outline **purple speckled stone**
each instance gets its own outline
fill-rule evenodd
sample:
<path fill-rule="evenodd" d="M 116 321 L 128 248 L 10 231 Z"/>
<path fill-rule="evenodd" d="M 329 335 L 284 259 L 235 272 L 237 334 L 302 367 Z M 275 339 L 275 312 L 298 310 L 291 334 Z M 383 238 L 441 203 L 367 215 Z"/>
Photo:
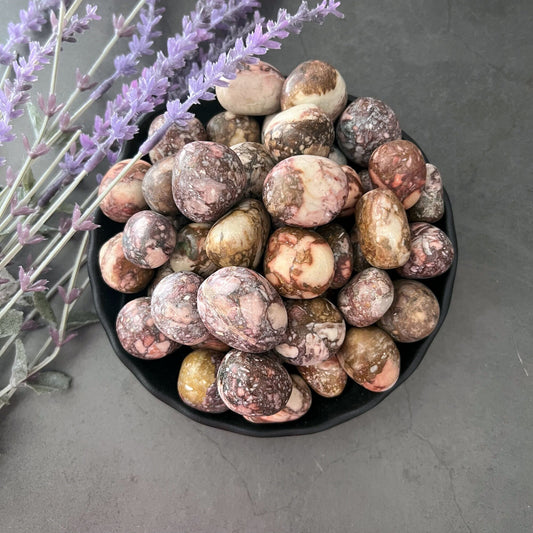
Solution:
<path fill-rule="evenodd" d="M 230 346 L 240 350 L 256 353 L 268 351 L 283 340 L 288 322 L 287 313 L 280 296 L 266 279 L 254 271 L 244 267 L 224 267 L 210 276 L 203 282 L 198 291 L 198 311 L 203 322 L 211 334 Z"/>
<path fill-rule="evenodd" d="M 338 289 L 344 286 L 351 277 L 353 268 L 353 251 L 350 237 L 346 230 L 339 224 L 335 223 L 331 223 L 326 226 L 317 229 L 317 233 L 324 237 L 332 249 L 335 265 L 335 272 L 333 280 L 330 285 L 330 289 Z"/>
<path fill-rule="evenodd" d="M 173 199 L 172 192 L 172 181 L 173 159 L 172 155 L 156 161 L 146 173 L 142 181 L 142 192 L 149 207 L 153 210 L 164 215 L 178 215 L 179 211 Z"/>
<path fill-rule="evenodd" d="M 348 184 L 346 175 L 340 166 L 333 161 L 325 157 L 310 155 L 297 155 L 284 160 L 277 164 L 266 177 L 263 188 L 263 201 L 271 216 L 277 221 L 281 221 L 288 225 L 302 227 L 314 227 L 326 224 L 333 220 L 343 209 L 348 193 Z"/>
<path fill-rule="evenodd" d="M 123 248 L 125 257 L 131 262 L 143 268 L 157 268 L 165 263 L 169 258 L 176 244 L 176 232 L 171 222 L 164 216 L 154 212 L 145 210 L 135 214 L 129 219 L 124 228 L 123 237 Z"/>
<path fill-rule="evenodd" d="M 227 146 L 211 142 L 198 142 L 188 143 L 175 157 L 172 183 L 174 200 L 179 210 L 187 217 L 195 222 L 214 222 L 230 209 L 242 196 L 247 183 L 247 178 L 242 164 L 238 156 Z"/>
<path fill-rule="evenodd" d="M 179 348 L 180 345 L 167 337 L 157 328 L 151 314 L 151 299 L 148 297 L 141 297 L 127 303 L 120 311 L 117 317 L 116 324 L 116 329 L 118 338 L 122 346 L 129 354 L 142 359 L 158 359 L 165 356 Z"/>
<path fill-rule="evenodd" d="M 197 291 L 204 279 L 192 272 L 178 272 L 164 278 L 155 289 L 152 295 L 152 315 L 158 328 L 170 338 L 184 345 L 193 345 L 207 340 L 209 334 L 201 320 L 197 308 Z"/>
<path fill-rule="evenodd" d="M 426 167 L 426 181 L 421 193 L 420 197 L 413 207 L 407 211 L 409 221 L 414 222 L 425 222 L 434 223 L 441 219 L 444 213 L 444 204 L 442 179 L 439 170 L 433 165 L 427 162 Z"/>
<path fill-rule="evenodd" d="M 448 270 L 453 262 L 454 256 L 454 248 L 452 242 L 444 232 L 435 226 L 424 222 L 410 223 L 411 241 L 411 252 L 409 260 L 402 267 L 396 270 L 400 276 L 413 279 L 425 279 L 439 276 Z"/>
<path fill-rule="evenodd" d="M 372 153 L 377 147 L 386 142 L 401 138 L 401 129 L 397 118 L 392 109 L 382 101 L 369 97 L 359 97 L 349 104 L 340 117 L 337 124 L 337 141 L 341 149 L 350 160 L 361 166 L 366 167 Z"/>
<path fill-rule="evenodd" d="M 290 397 L 292 389 L 292 380 L 286 369 L 273 357 L 267 353 L 255 354 L 232 349 L 224 358 L 219 368 L 217 377 L 218 391 L 220 396 L 229 409 L 241 415 L 264 416 L 275 414 L 285 407 Z"/>

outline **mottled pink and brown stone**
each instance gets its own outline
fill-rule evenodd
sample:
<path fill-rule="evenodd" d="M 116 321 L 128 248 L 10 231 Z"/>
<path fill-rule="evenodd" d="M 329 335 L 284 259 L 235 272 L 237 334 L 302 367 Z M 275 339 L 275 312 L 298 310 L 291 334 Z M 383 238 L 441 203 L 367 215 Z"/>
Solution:
<path fill-rule="evenodd" d="M 231 348 L 226 344 L 209 333 L 209 337 L 202 342 L 192 346 L 193 348 L 197 349 L 201 349 L 212 350 L 220 352 L 228 352 Z"/>
<path fill-rule="evenodd" d="M 212 142 L 202 142 L 198 141 L 187 144 L 175 157 L 172 183 L 174 200 L 179 210 L 187 217 L 195 222 L 213 222 L 230 209 L 243 195 L 247 180 L 242 163 L 236 154 L 227 146 Z"/>
<path fill-rule="evenodd" d="M 169 258 L 176 244 L 176 232 L 171 222 L 164 216 L 149 210 L 145 210 L 137 213 L 130 218 L 125 225 L 123 233 L 123 247 L 125 258 L 142 268 L 157 268 L 165 263 Z"/>
<path fill-rule="evenodd" d="M 427 162 L 426 167 L 426 182 L 421 192 L 421 196 L 414 206 L 409 209 L 407 213 L 409 220 L 413 222 L 423 222 L 434 223 L 441 219 L 444 214 L 444 204 L 442 179 L 439 170 L 433 165 Z"/>
<path fill-rule="evenodd" d="M 204 279 L 192 272 L 178 272 L 164 278 L 155 289 L 152 295 L 151 312 L 157 327 L 171 339 L 184 345 L 194 345 L 209 339 L 209 334 L 201 320 L 197 308 L 197 291 Z"/>
<path fill-rule="evenodd" d="M 338 289 L 344 286 L 351 277 L 353 269 L 353 252 L 351 240 L 347 231 L 339 224 L 332 223 L 317 229 L 317 233 L 326 239 L 333 252 L 335 264 L 335 272 L 333 280 L 330 285 L 330 289 Z"/>
<path fill-rule="evenodd" d="M 250 422 L 255 423 L 284 423 L 296 420 L 305 415 L 310 409 L 312 402 L 312 396 L 310 388 L 303 379 L 299 375 L 291 374 L 292 386 L 292 391 L 288 401 L 284 408 L 272 415 L 258 416 L 249 416 L 245 415 L 244 418 Z"/>
<path fill-rule="evenodd" d="M 296 367 L 308 385 L 319 395 L 328 398 L 337 397 L 342 393 L 346 385 L 348 376 L 341 366 L 335 354 L 326 360 L 315 365 L 303 366 Z"/>
<path fill-rule="evenodd" d="M 211 413 L 219 413 L 227 411 L 227 407 L 218 394 L 217 383 L 217 373 L 224 355 L 225 354 L 216 351 L 210 350 L 197 349 L 188 354 L 182 362 L 179 373 L 177 385 L 178 393 L 183 402 L 191 407 L 200 411 Z"/>
<path fill-rule="evenodd" d="M 167 355 L 178 349 L 180 345 L 167 337 L 157 328 L 151 315 L 151 299 L 148 297 L 141 297 L 127 303 L 119 312 L 116 322 L 116 328 L 117 336 L 121 344 L 125 351 L 134 356 L 143 359 L 158 359 Z"/>
<path fill-rule="evenodd" d="M 359 237 L 358 232 L 356 224 L 350 233 L 350 237 L 352 245 L 353 251 L 353 272 L 360 272 L 372 266 L 367 260 L 361 250 L 359 242 Z"/>
<path fill-rule="evenodd" d="M 344 342 L 337 355 L 339 361 L 344 370 L 356 383 L 373 392 L 381 392 L 390 389 L 397 382 L 400 371 L 400 353 L 392 338 L 385 331 L 373 326 L 359 328 L 349 328 Z"/>
<path fill-rule="evenodd" d="M 243 142 L 230 147 L 237 154 L 243 165 L 247 178 L 247 183 L 244 193 L 244 198 L 250 197 L 258 199 L 262 199 L 263 185 L 266 176 L 275 165 L 275 161 L 266 148 L 262 144 L 255 142 Z"/>
<path fill-rule="evenodd" d="M 224 111 L 213 116 L 206 125 L 208 140 L 231 147 L 232 145 L 244 142 L 260 142 L 260 127 L 258 121 L 250 116 L 238 115 L 228 111 Z"/>
<path fill-rule="evenodd" d="M 275 67 L 263 61 L 259 61 L 254 64 L 245 64 L 237 73 L 235 79 L 229 81 L 228 87 L 216 87 L 216 96 L 223 108 L 236 114 L 255 116 L 263 116 L 277 112 L 280 108 L 280 97 L 283 84 L 285 78 Z"/>
<path fill-rule="evenodd" d="M 211 334 L 230 346 L 239 350 L 256 353 L 268 351 L 283 341 L 288 323 L 287 312 L 279 295 L 266 279 L 255 271 L 242 267 L 224 267 L 210 276 L 203 282 L 198 291 L 198 311 L 203 322 Z"/>
<path fill-rule="evenodd" d="M 217 379 L 218 391 L 220 396 L 229 409 L 241 415 L 256 416 L 266 416 L 275 414 L 285 407 L 290 397 L 292 390 L 292 380 L 286 369 L 273 357 L 267 353 L 248 353 L 238 350 L 230 350 L 223 359 L 218 371 Z"/>
<path fill-rule="evenodd" d="M 166 277 L 174 273 L 174 271 L 171 267 L 169 261 L 165 263 L 155 271 L 155 276 L 154 276 L 150 285 L 147 291 L 147 295 L 151 297 L 152 293 L 160 282 Z M 145 270 L 147 269 L 142 269 Z"/>
<path fill-rule="evenodd" d="M 145 161 L 141 160 L 136 162 L 103 199 L 100 204 L 100 208 L 107 217 L 116 222 L 123 223 L 127 221 L 132 215 L 147 208 L 147 204 L 143 195 L 142 188 L 142 182 L 146 172 L 150 169 L 151 165 Z M 131 159 L 127 159 L 115 163 L 105 174 L 98 188 L 98 194 L 101 194 L 129 163 Z"/>
<path fill-rule="evenodd" d="M 390 308 L 378 322 L 378 326 L 387 332 L 396 341 L 405 343 L 416 342 L 430 335 L 437 325 L 440 314 L 440 310 L 438 300 L 430 289 L 420 282 L 413 280 L 402 279 L 393 281 L 394 289 L 394 299 Z"/>
<path fill-rule="evenodd" d="M 322 362 L 337 352 L 344 340 L 346 327 L 342 316 L 338 309 L 326 298 L 319 297 L 309 300 L 298 300 L 286 302 L 286 306 L 289 320 L 285 341 L 274 348 L 283 361 L 295 365 L 307 366 Z"/>
<path fill-rule="evenodd" d="M 347 322 L 353 326 L 362 327 L 368 326 L 378 321 L 388 309 L 392 303 L 394 294 L 393 284 L 389 276 L 385 271 L 372 267 L 364 270 L 352 278 L 341 290 L 338 295 L 337 304 Z"/>
<path fill-rule="evenodd" d="M 373 152 L 369 162 L 368 168 L 371 179 L 377 186 L 390 189 L 397 195 L 405 209 L 412 207 L 419 199 L 426 180 L 426 165 L 423 155 L 416 145 L 406 140 L 395 140 L 382 145 Z"/>
<path fill-rule="evenodd" d="M 173 199 L 172 192 L 172 181 L 173 159 L 172 155 L 156 161 L 146 173 L 142 182 L 142 192 L 149 207 L 153 210 L 164 215 L 178 215 L 179 211 Z"/>
<path fill-rule="evenodd" d="M 372 266 L 383 269 L 390 269 L 399 267 L 406 263 L 410 255 L 410 233 L 406 213 L 399 199 L 391 190 L 378 188 L 364 194 L 358 202 L 356 208 L 356 222 L 360 248 L 366 259 Z"/>
<path fill-rule="evenodd" d="M 295 155 L 312 155 L 328 157 L 335 138 L 333 123 L 325 113 L 314 104 L 301 104 L 279 113 L 264 123 L 262 136 L 264 144 L 274 158 L 279 161 Z"/>
<path fill-rule="evenodd" d="M 211 226 L 210 224 L 200 223 L 192 223 L 186 225 L 179 230 L 177 234 L 175 249 L 170 256 L 169 261 L 171 267 L 175 272 L 184 271 L 191 271 L 205 278 L 217 270 L 218 266 L 211 261 L 207 255 L 205 245 L 206 239 Z"/>
<path fill-rule="evenodd" d="M 436 277 L 444 273 L 451 267 L 454 257 L 454 248 L 452 242 L 442 230 L 428 223 L 422 222 L 419 222 L 410 224 L 411 238 L 411 252 L 409 260 L 402 267 L 396 270 L 401 277 L 413 279 L 424 279 Z"/>
<path fill-rule="evenodd" d="M 318 60 L 309 60 L 298 65 L 289 75 L 284 82 L 281 94 L 281 106 L 282 110 L 301 104 L 314 104 L 321 108 L 333 122 L 339 116 L 346 106 L 348 96 L 345 82 L 339 71 L 326 62 Z"/>
<path fill-rule="evenodd" d="M 326 224 L 333 220 L 341 211 L 345 203 L 348 193 L 348 184 L 346 175 L 340 166 L 328 158 L 310 155 L 300 155 L 291 157 L 280 162 L 270 171 L 265 180 L 263 188 L 263 202 L 274 220 L 282 222 L 289 225 L 303 227 L 314 227 Z"/>
<path fill-rule="evenodd" d="M 335 263 L 333 253 L 327 241 L 316 232 L 300 228 L 286 226 L 276 230 L 268 241 L 264 257 L 264 268 L 265 276 L 282 296 L 293 299 L 309 299 L 323 294 L 329 287 L 334 277 L 335 269 Z"/>
<path fill-rule="evenodd" d="M 99 252 L 99 264 L 102 277 L 105 283 L 113 289 L 122 293 L 135 293 L 144 289 L 150 282 L 154 275 L 154 271 L 140 267 L 127 260 L 124 255 L 122 243 L 123 234 L 120 232 L 103 244 Z"/>
<path fill-rule="evenodd" d="M 198 119 L 193 117 L 187 121 L 184 125 L 172 124 L 162 138 L 149 153 L 150 160 L 154 163 L 163 158 L 176 154 L 182 147 L 191 142 L 196 141 L 203 141 L 207 140 L 207 134 L 203 125 Z M 164 114 L 157 116 L 150 125 L 148 133 L 148 137 L 154 134 L 158 129 L 162 127 L 165 121 Z"/>
<path fill-rule="evenodd" d="M 401 129 L 397 117 L 391 108 L 380 100 L 369 97 L 359 97 L 349 104 L 340 117 L 337 124 L 337 141 L 341 149 L 350 160 L 361 166 L 366 167 L 373 151 L 383 143 L 401 138 Z"/>
<path fill-rule="evenodd" d="M 350 216 L 355 213 L 355 207 L 358 201 L 365 192 L 358 174 L 353 168 L 347 165 L 340 165 L 346 176 L 348 187 L 348 193 L 343 207 L 338 216 L 341 217 Z"/>

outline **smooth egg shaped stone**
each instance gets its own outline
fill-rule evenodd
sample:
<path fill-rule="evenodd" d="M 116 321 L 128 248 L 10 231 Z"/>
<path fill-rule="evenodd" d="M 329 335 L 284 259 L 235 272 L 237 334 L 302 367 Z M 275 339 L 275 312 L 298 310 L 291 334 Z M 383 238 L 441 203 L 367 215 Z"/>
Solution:
<path fill-rule="evenodd" d="M 192 272 L 178 272 L 164 278 L 155 289 L 152 295 L 151 312 L 157 327 L 171 339 L 184 345 L 194 345 L 207 339 L 210 335 L 201 320 L 197 308 L 197 291 L 204 279 Z"/>
<path fill-rule="evenodd" d="M 393 110 L 386 104 L 380 100 L 369 97 L 358 97 L 348 105 L 338 120 L 336 129 L 337 143 L 348 159 L 365 168 L 374 150 L 384 143 L 401 138 L 401 129 L 397 118 Z"/>
<path fill-rule="evenodd" d="M 209 259 L 219 267 L 240 266 L 255 269 L 260 263 L 270 230 L 270 218 L 262 203 L 255 199 L 245 199 L 215 223 L 210 229 L 206 239 L 205 247 Z"/>
<path fill-rule="evenodd" d="M 341 366 L 335 354 L 326 360 L 314 365 L 302 366 L 297 367 L 298 371 L 309 386 L 319 395 L 323 397 L 330 398 L 339 396 L 344 390 L 347 383 L 348 376 Z"/>
<path fill-rule="evenodd" d="M 264 144 L 274 158 L 279 161 L 295 155 L 312 155 L 328 157 L 335 138 L 333 123 L 325 113 L 314 104 L 302 104 L 291 108 L 277 114 L 269 120 L 264 122 L 262 136 Z"/>
<path fill-rule="evenodd" d="M 100 203 L 100 208 L 107 217 L 116 222 L 124 223 L 134 214 L 147 208 L 147 204 L 142 191 L 142 183 L 146 172 L 150 169 L 151 165 L 145 161 L 140 160 L 135 163 L 102 200 Z M 115 163 L 105 174 L 102 179 L 98 188 L 98 194 L 101 194 L 118 176 L 129 163 L 131 159 L 127 159 Z"/>
<path fill-rule="evenodd" d="M 276 221 L 280 221 L 288 225 L 302 227 L 314 227 L 326 224 L 333 220 L 343 209 L 348 193 L 348 184 L 346 175 L 340 166 L 327 158 L 309 155 L 299 155 L 284 160 L 277 164 L 268 174 L 263 184 L 263 201 L 267 210 Z"/>
<path fill-rule="evenodd" d="M 99 261 L 100 271 L 103 279 L 106 284 L 118 292 L 129 294 L 138 292 L 147 287 L 154 275 L 153 270 L 142 268 L 127 260 L 124 255 L 122 243 L 123 234 L 122 231 L 104 243 L 99 252 Z"/>
<path fill-rule="evenodd" d="M 409 260 L 400 268 L 396 270 L 401 277 L 412 279 L 423 279 L 432 278 L 443 274 L 451 267 L 454 257 L 454 248 L 452 243 L 448 236 L 440 229 L 428 223 L 422 222 L 419 222 L 410 224 L 411 238 L 411 254 Z"/>
<path fill-rule="evenodd" d="M 393 284 L 388 274 L 383 270 L 371 267 L 360 272 L 353 278 L 339 291 L 337 303 L 339 308 L 347 322 L 353 326 L 362 327 L 368 326 L 376 322 L 382 317 L 392 304 L 394 293 Z"/>
<path fill-rule="evenodd" d="M 259 142 L 261 137 L 259 124 L 257 120 L 249 116 L 237 115 L 229 111 L 225 111 L 217 114 L 212 117 L 207 124 L 206 128 L 208 140 L 231 147 L 232 145 L 244 142 Z"/>
<path fill-rule="evenodd" d="M 264 255 L 264 272 L 267 279 L 283 297 L 294 299 L 309 299 L 323 294 L 329 287 L 334 277 L 335 271 L 335 261 L 331 248 L 325 239 L 316 232 L 300 228 L 286 226 L 276 230 L 270 237 Z"/>
<path fill-rule="evenodd" d="M 146 173 L 142 182 L 142 192 L 148 206 L 153 210 L 164 215 L 178 215 L 179 211 L 173 199 L 172 190 L 173 157 L 169 156 L 157 161 Z"/>
<path fill-rule="evenodd" d="M 370 177 L 376 186 L 391 189 L 397 196 L 406 210 L 412 207 L 419 199 L 426 180 L 426 165 L 423 155 L 417 146 L 412 142 L 400 139 L 382 144 L 372 154 L 368 166 Z"/>
<path fill-rule="evenodd" d="M 241 415 L 254 416 L 266 416 L 275 414 L 285 407 L 290 397 L 292 389 L 292 380 L 286 369 L 272 356 L 267 353 L 248 353 L 238 350 L 232 350 L 225 355 L 220 365 L 217 376 L 217 382 L 219 395 L 228 408 Z"/>
<path fill-rule="evenodd" d="M 116 330 L 119 341 L 126 352 L 138 358 L 145 359 L 159 359 L 169 354 L 178 349 L 180 345 L 167 337 L 156 326 L 151 313 L 151 299 L 148 297 L 142 297 L 129 301 L 119 312 L 116 321 Z"/>
<path fill-rule="evenodd" d="M 179 396 L 184 403 L 189 406 L 200 411 L 210 413 L 219 413 L 227 411 L 227 407 L 218 394 L 217 381 L 217 373 L 224 355 L 223 353 L 216 351 L 204 349 L 197 349 L 188 354 L 182 361 L 178 377 L 177 388 Z"/>
<path fill-rule="evenodd" d="M 208 338 L 201 342 L 192 346 L 195 349 L 201 349 L 212 350 L 220 352 L 226 352 L 231 349 L 228 345 L 224 343 L 209 333 Z"/>
<path fill-rule="evenodd" d="M 369 263 L 376 268 L 389 269 L 400 267 L 408 261 L 410 254 L 410 232 L 405 210 L 394 192 L 387 189 L 378 188 L 364 194 L 356 205 L 356 222 L 360 247 L 362 252 Z"/>
<path fill-rule="evenodd" d="M 177 234 L 175 247 L 169 259 L 169 262 L 174 272 L 185 271 L 191 271 L 205 278 L 217 270 L 217 265 L 212 262 L 207 255 L 205 244 L 211 225 L 204 223 L 192 223 L 186 225 L 179 230 Z"/>
<path fill-rule="evenodd" d="M 284 423 L 296 420 L 305 415 L 310 409 L 312 402 L 312 396 L 310 388 L 303 379 L 299 375 L 291 374 L 292 386 L 292 390 L 288 401 L 284 408 L 272 415 L 258 416 L 243 416 L 249 422 L 261 424 L 278 423 Z"/>
<path fill-rule="evenodd" d="M 315 104 L 325 112 L 333 122 L 346 107 L 348 95 L 345 81 L 337 69 L 324 61 L 316 60 L 309 60 L 298 65 L 285 80 L 281 94 L 281 106 L 282 110 L 302 104 Z"/>
<path fill-rule="evenodd" d="M 171 267 L 169 261 L 168 261 L 155 270 L 155 274 L 149 286 L 147 291 L 147 295 L 151 297 L 155 289 L 160 282 L 166 277 L 174 273 L 174 271 Z"/>
<path fill-rule="evenodd" d="M 175 157 L 172 183 L 174 200 L 179 210 L 187 217 L 195 222 L 213 222 L 228 211 L 242 196 L 247 180 L 242 163 L 236 154 L 227 146 L 209 141 L 188 143 Z"/>
<path fill-rule="evenodd" d="M 176 244 L 176 232 L 171 222 L 164 216 L 152 211 L 145 210 L 137 213 L 128 220 L 124 228 L 123 235 L 123 248 L 126 259 L 143 268 L 157 268 L 165 263 L 169 258 Z"/>
<path fill-rule="evenodd" d="M 365 191 L 358 174 L 353 168 L 347 165 L 341 165 L 341 168 L 345 174 L 347 179 L 348 191 L 347 196 L 341 211 L 338 216 L 341 217 L 352 216 L 355 212 L 355 207 L 359 199 L 361 198 Z"/>
<path fill-rule="evenodd" d="M 419 281 L 402 279 L 393 281 L 394 289 L 394 300 L 389 309 L 378 322 L 378 326 L 387 332 L 395 341 L 406 343 L 416 342 L 423 339 L 432 333 L 437 325 L 440 314 L 440 310 L 438 300 L 430 289 Z"/>
<path fill-rule="evenodd" d="M 175 154 L 188 143 L 195 141 L 207 141 L 207 133 L 202 123 L 197 118 L 193 117 L 180 124 L 174 122 L 160 140 L 149 153 L 151 162 L 154 163 L 164 158 Z M 156 131 L 162 127 L 165 121 L 165 116 L 162 114 L 154 118 L 150 125 L 148 133 L 148 137 L 152 136 Z"/>
<path fill-rule="evenodd" d="M 275 351 L 284 362 L 299 366 L 304 366 L 316 364 L 326 360 L 339 349 L 344 340 L 346 328 L 342 315 L 336 307 L 327 299 L 319 297 L 309 300 L 298 300 L 287 302 L 286 306 L 288 315 L 288 326 L 286 336 L 283 343 L 275 347 Z"/>
<path fill-rule="evenodd" d="M 348 328 L 345 341 L 337 354 L 338 360 L 345 371 L 356 383 L 373 392 L 381 392 L 390 389 L 397 382 L 400 371 L 400 353 L 392 338 L 385 331 L 373 326 L 361 328 Z"/>
<path fill-rule="evenodd" d="M 330 246 L 334 255 L 335 269 L 334 277 L 330 285 L 330 289 L 338 289 L 344 286 L 351 277 L 353 268 L 353 251 L 350 237 L 347 231 L 339 224 L 332 223 L 317 229 L 317 233 L 324 237 Z"/>
<path fill-rule="evenodd" d="M 441 219 L 444 214 L 444 208 L 443 187 L 441 175 L 436 166 L 426 162 L 426 181 L 421 193 L 420 197 L 416 203 L 407 211 L 409 221 L 414 222 L 423 222 L 434 223 Z"/>
<path fill-rule="evenodd" d="M 198 291 L 198 311 L 203 322 L 211 334 L 231 347 L 248 352 L 258 353 L 267 351 L 281 343 L 284 337 L 288 321 L 287 313 L 280 296 L 264 277 L 252 270 L 242 267 L 224 267 L 214 273 L 203 282 Z"/>
<path fill-rule="evenodd" d="M 353 254 L 353 272 L 357 273 L 362 271 L 372 266 L 367 260 L 361 250 L 359 242 L 359 233 L 355 224 L 350 233 L 350 239 L 352 244 Z"/>
<path fill-rule="evenodd" d="M 280 108 L 280 99 L 282 87 L 285 78 L 275 67 L 263 61 L 258 61 L 257 63 L 244 65 L 236 74 L 235 79 L 228 81 L 228 87 L 216 86 L 216 97 L 224 109 L 239 115 L 262 116 L 277 112 Z"/>
<path fill-rule="evenodd" d="M 263 184 L 267 175 L 276 163 L 266 148 L 261 144 L 257 142 L 243 142 L 231 146 L 231 148 L 237 155 L 242 162 L 247 179 L 247 183 L 244 192 L 244 198 L 253 197 L 251 198 L 262 199 Z"/>

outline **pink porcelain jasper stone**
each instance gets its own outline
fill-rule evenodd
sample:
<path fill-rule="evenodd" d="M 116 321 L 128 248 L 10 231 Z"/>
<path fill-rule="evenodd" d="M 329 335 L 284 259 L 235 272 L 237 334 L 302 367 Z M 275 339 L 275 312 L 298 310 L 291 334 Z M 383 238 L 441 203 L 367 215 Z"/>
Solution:
<path fill-rule="evenodd" d="M 268 242 L 264 257 L 264 271 L 266 277 L 283 297 L 294 299 L 309 299 L 321 295 L 329 288 L 335 273 L 335 263 L 333 253 L 327 241 L 316 232 L 294 227 L 285 226 L 275 231 L 271 236 Z"/>
<path fill-rule="evenodd" d="M 107 217 L 116 222 L 124 223 L 134 214 L 147 208 L 147 204 L 143 195 L 142 188 L 143 179 L 147 171 L 150 169 L 151 165 L 145 161 L 139 160 L 131 168 L 102 200 L 100 204 L 100 208 Z M 98 193 L 101 194 L 122 171 L 129 164 L 130 160 L 128 159 L 116 163 L 105 174 L 98 188 Z"/>
<path fill-rule="evenodd" d="M 137 213 L 130 218 L 124 227 L 123 238 L 123 248 L 125 257 L 133 263 L 143 268 L 157 268 L 167 262 L 176 244 L 176 232 L 171 222 L 164 216 L 154 212 L 146 210 Z"/>
<path fill-rule="evenodd" d="M 257 120 L 249 116 L 237 115 L 228 111 L 215 114 L 209 121 L 206 127 L 209 140 L 215 142 L 229 146 L 244 142 L 256 142 L 260 141 L 260 127 Z"/>
<path fill-rule="evenodd" d="M 219 395 L 229 409 L 241 415 L 256 416 L 266 416 L 275 414 L 285 407 L 290 397 L 292 389 L 292 380 L 286 369 L 272 356 L 266 353 L 248 353 L 237 350 L 230 350 L 223 359 L 218 371 L 217 380 Z"/>
<path fill-rule="evenodd" d="M 268 351 L 283 340 L 288 323 L 287 312 L 279 295 L 266 279 L 254 271 L 244 267 L 225 267 L 212 274 L 203 282 L 198 291 L 198 311 L 203 322 L 211 334 L 230 346 L 239 350 L 256 353 Z"/>
<path fill-rule="evenodd" d="M 117 317 L 116 324 L 117 335 L 120 342 L 125 351 L 134 356 L 143 359 L 158 359 L 165 356 L 179 348 L 179 344 L 166 337 L 156 326 L 151 314 L 151 299 L 147 297 L 141 297 L 127 303 L 120 311 Z"/>
<path fill-rule="evenodd" d="M 353 268 L 353 251 L 350 237 L 346 230 L 339 224 L 332 223 L 317 229 L 317 232 L 326 239 L 333 252 L 335 264 L 335 272 L 334 277 L 330 285 L 331 289 L 338 289 L 344 286 L 351 277 Z"/>
<path fill-rule="evenodd" d="M 439 276 L 448 270 L 453 262 L 454 256 L 454 250 L 452 242 L 444 232 L 435 226 L 424 222 L 410 223 L 411 239 L 411 254 L 407 263 L 397 270 L 401 277 L 415 279 L 424 279 Z"/>
<path fill-rule="evenodd" d="M 304 366 L 297 366 L 298 370 L 303 378 L 314 391 L 322 397 L 331 398 L 339 396 L 343 391 L 346 385 L 348 376 L 341 366 L 336 355 L 334 353 L 331 357 L 324 361 L 314 365 Z"/>
<path fill-rule="evenodd" d="M 346 176 L 348 187 L 348 193 L 343 207 L 339 215 L 341 217 L 350 216 L 355 213 L 355 207 L 358 201 L 365 192 L 358 173 L 351 167 L 347 165 L 340 165 Z"/>
<path fill-rule="evenodd" d="M 319 108 L 313 104 L 301 104 L 281 112 L 263 123 L 263 142 L 273 157 L 278 161 L 296 155 L 304 154 L 328 157 L 335 138 L 335 134 L 333 124 L 329 117 Z"/>
<path fill-rule="evenodd" d="M 261 423 L 265 424 L 272 423 L 281 423 L 293 421 L 298 419 L 305 415 L 310 408 L 312 403 L 312 396 L 310 388 L 300 375 L 291 375 L 292 383 L 292 391 L 288 401 L 284 408 L 272 415 L 258 416 L 244 416 L 245 419 L 253 423 Z"/>
<path fill-rule="evenodd" d="M 314 227 L 326 224 L 335 218 L 344 207 L 348 192 L 348 185 L 346 175 L 340 166 L 326 157 L 306 155 L 299 155 L 284 160 L 277 164 L 266 177 L 263 188 L 263 201 L 268 211 L 275 220 L 292 226 L 307 227 Z"/>
<path fill-rule="evenodd" d="M 359 97 L 349 104 L 340 117 L 337 124 L 337 141 L 341 149 L 350 160 L 361 166 L 366 167 L 373 151 L 383 143 L 401 138 L 401 129 L 397 117 L 391 108 L 380 100 L 369 97 Z"/>
<path fill-rule="evenodd" d="M 283 110 L 301 104 L 314 104 L 321 108 L 333 122 L 344 109 L 347 101 L 347 92 L 345 80 L 336 69 L 327 63 L 319 60 L 309 60 L 300 64 L 289 74 L 284 83 L 281 95 L 281 106 Z"/>
<path fill-rule="evenodd" d="M 442 179 L 439 170 L 433 165 L 427 162 L 426 167 L 426 181 L 419 200 L 408 211 L 408 219 L 412 222 L 423 222 L 434 223 L 441 219 L 444 213 L 444 204 Z"/>
<path fill-rule="evenodd" d="M 419 199 L 426 180 L 426 166 L 424 158 L 417 146 L 406 140 L 397 140 L 383 144 L 372 153 L 368 168 L 371 179 L 377 186 L 387 188 L 393 191 L 401 201 L 405 209 L 412 207 Z"/>
<path fill-rule="evenodd" d="M 208 339 L 210 335 L 200 319 L 197 308 L 197 291 L 204 279 L 192 272 L 178 272 L 164 278 L 157 286 L 152 295 L 152 315 L 158 328 L 170 338 L 175 341 L 185 345 L 195 345 Z"/>
<path fill-rule="evenodd" d="M 173 157 L 169 156 L 157 161 L 146 173 L 142 182 L 142 191 L 145 199 L 149 207 L 160 214 L 172 216 L 180 213 L 173 199 L 172 192 Z"/>
<path fill-rule="evenodd" d="M 242 197 L 247 181 L 243 166 L 239 158 L 231 149 L 224 145 L 212 142 L 202 142 L 198 141 L 187 144 L 175 157 L 172 183 L 174 200 L 179 210 L 187 217 L 195 222 L 214 222 Z"/>
<path fill-rule="evenodd" d="M 285 78 L 274 66 L 262 61 L 252 64 L 246 64 L 238 71 L 235 79 L 229 81 L 228 87 L 216 87 L 216 96 L 223 108 L 239 115 L 262 116 L 277 112 L 280 108 L 280 97 L 283 84 Z"/>

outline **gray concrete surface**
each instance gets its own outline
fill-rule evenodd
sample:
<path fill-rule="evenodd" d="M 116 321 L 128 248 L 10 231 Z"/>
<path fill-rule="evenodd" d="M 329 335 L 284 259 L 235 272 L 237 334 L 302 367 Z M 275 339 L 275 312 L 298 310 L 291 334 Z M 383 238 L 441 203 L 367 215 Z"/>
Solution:
<path fill-rule="evenodd" d="M 100 326 L 89 327 L 67 347 L 55 366 L 74 376 L 72 390 L 48 397 L 22 392 L 0 414 L 0 531 L 17 533 L 184 532 L 357 532 L 370 533 L 527 532 L 533 529 L 532 391 L 533 367 L 532 214 L 533 196 L 531 152 L 533 137 L 533 3 L 525 0 L 343 1 L 344 21 L 330 21 L 321 28 L 306 26 L 300 37 L 287 39 L 281 51 L 269 54 L 268 60 L 285 72 L 309 57 L 327 60 L 341 70 L 352 93 L 380 97 L 394 108 L 404 129 L 414 136 L 441 171 L 454 206 L 461 255 L 454 296 L 448 318 L 424 361 L 409 381 L 370 413 L 314 436 L 258 440 L 220 431 L 194 423 L 150 396 L 113 354 Z M 178 32 L 180 18 L 194 3 L 166 1 L 165 32 Z M 103 42 L 111 17 L 130 1 L 101 2 L 105 20 L 91 42 L 91 51 Z M 2 33 L 23 2 L 2 0 Z M 265 2 L 265 12 L 272 15 L 279 6 L 294 8 L 298 1 Z M 79 54 L 68 56 L 72 66 L 86 61 Z"/>

